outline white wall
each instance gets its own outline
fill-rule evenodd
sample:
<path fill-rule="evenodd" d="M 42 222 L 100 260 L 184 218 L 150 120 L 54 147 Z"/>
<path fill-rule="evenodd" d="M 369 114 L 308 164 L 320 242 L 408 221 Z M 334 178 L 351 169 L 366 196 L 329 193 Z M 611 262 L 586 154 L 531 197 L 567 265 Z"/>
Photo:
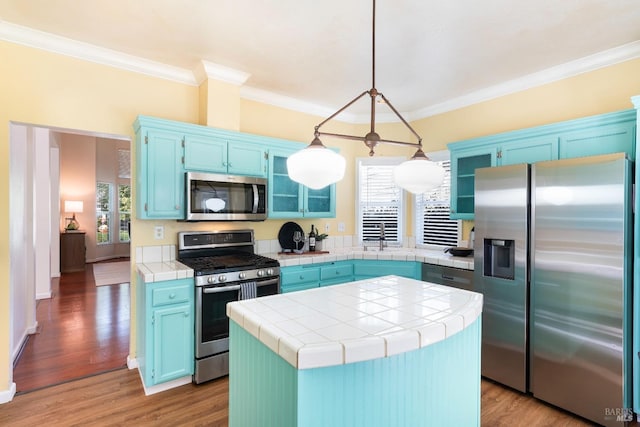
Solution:
<path fill-rule="evenodd" d="M 35 282 L 35 293 L 36 299 L 46 299 L 51 297 L 51 276 L 50 259 L 51 237 L 50 156 L 49 130 L 44 128 L 33 128 L 34 165 L 33 174 L 33 227 L 35 262 L 34 266 Z"/>
<path fill-rule="evenodd" d="M 60 232 L 59 228 L 60 220 L 60 200 L 59 177 L 59 160 L 60 158 L 58 136 L 57 132 L 50 132 L 50 146 L 49 150 L 50 154 L 49 162 L 50 166 L 50 212 L 51 216 L 50 221 L 50 234 L 51 238 L 50 255 L 50 271 L 51 277 L 60 277 Z"/>
<path fill-rule="evenodd" d="M 11 322 L 10 335 L 11 362 L 15 359 L 27 334 L 35 332 L 37 326 L 35 314 L 35 293 L 33 268 L 34 262 L 34 255 L 32 218 L 33 206 L 31 189 L 33 185 L 32 173 L 33 169 L 33 147 L 30 129 L 24 126 L 11 124 L 10 129 L 10 173 L 9 216 L 11 225 L 9 233 L 10 272 L 9 277 L 11 294 L 10 315 Z"/>

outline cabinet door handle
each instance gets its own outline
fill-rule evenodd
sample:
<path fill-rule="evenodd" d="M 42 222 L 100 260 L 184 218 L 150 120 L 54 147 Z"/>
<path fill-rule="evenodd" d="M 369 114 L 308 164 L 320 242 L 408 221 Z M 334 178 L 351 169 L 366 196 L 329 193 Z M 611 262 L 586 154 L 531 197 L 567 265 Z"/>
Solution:
<path fill-rule="evenodd" d="M 299 277 L 300 280 L 303 280 L 304 278 L 303 274 L 302 276 L 301 274 Z"/>
<path fill-rule="evenodd" d="M 175 299 L 176 295 L 175 293 L 171 293 L 169 296 L 169 299 Z"/>
<path fill-rule="evenodd" d="M 184 312 L 184 317 L 189 317 L 189 312 Z"/>
<path fill-rule="evenodd" d="M 227 165 L 229 168 L 233 167 L 231 163 L 227 163 L 229 164 Z"/>

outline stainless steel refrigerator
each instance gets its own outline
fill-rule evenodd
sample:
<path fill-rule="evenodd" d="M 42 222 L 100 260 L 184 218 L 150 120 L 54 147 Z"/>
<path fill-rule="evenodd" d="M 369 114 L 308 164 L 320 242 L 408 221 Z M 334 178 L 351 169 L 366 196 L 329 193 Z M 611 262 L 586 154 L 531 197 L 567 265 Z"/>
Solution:
<path fill-rule="evenodd" d="M 482 353 L 482 375 L 603 425 L 623 425 L 619 422 L 630 417 L 631 405 L 632 241 L 631 166 L 624 153 L 535 163 L 477 169 L 475 177 L 475 256 L 474 289 L 484 294 Z"/>

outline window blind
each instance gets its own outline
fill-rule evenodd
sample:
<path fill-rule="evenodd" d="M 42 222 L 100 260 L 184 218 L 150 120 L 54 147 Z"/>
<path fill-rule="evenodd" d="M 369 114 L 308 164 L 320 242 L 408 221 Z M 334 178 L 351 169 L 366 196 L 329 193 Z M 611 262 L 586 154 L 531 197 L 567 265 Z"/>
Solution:
<path fill-rule="evenodd" d="M 416 221 L 415 227 L 416 231 L 416 240 L 419 244 L 443 246 L 457 246 L 460 232 L 460 221 L 449 219 L 450 211 L 450 160 L 437 161 L 445 170 L 445 176 L 442 186 L 432 191 L 416 196 L 414 217 Z"/>
<path fill-rule="evenodd" d="M 385 236 L 385 242 L 399 245 L 402 241 L 403 194 L 401 189 L 393 183 L 393 168 L 399 161 L 395 159 L 364 159 L 360 161 L 358 171 L 359 175 L 358 186 L 359 191 L 358 206 L 359 232 L 360 240 L 378 240 L 380 236 L 380 224 L 384 222 Z"/>

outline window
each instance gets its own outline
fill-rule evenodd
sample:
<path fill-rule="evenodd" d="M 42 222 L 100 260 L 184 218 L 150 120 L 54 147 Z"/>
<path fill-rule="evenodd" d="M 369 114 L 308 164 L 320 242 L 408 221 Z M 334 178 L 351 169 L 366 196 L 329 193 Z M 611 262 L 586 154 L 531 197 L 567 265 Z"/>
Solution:
<path fill-rule="evenodd" d="M 358 239 L 359 243 L 370 239 L 378 241 L 380 234 L 380 224 L 384 222 L 385 240 L 388 245 L 401 245 L 404 232 L 404 207 L 403 192 L 401 188 L 396 186 L 393 181 L 393 167 L 405 160 L 401 158 L 378 157 L 380 158 L 361 158 L 357 159 L 358 176 L 357 181 L 357 203 Z"/>
<path fill-rule="evenodd" d="M 118 187 L 118 205 L 119 227 L 119 242 L 125 243 L 130 241 L 130 235 L 129 231 L 131 215 L 131 186 L 127 184 L 120 184 Z"/>
<path fill-rule="evenodd" d="M 97 182 L 96 191 L 96 240 L 97 244 L 108 244 L 112 242 L 112 239 L 110 231 L 111 230 L 113 187 L 112 184 L 103 182 Z"/>
<path fill-rule="evenodd" d="M 460 221 L 449 219 L 450 211 L 450 163 L 448 150 L 434 153 L 428 153 L 427 156 L 434 161 L 440 164 L 446 171 L 444 180 L 442 186 L 430 192 L 415 196 L 414 211 L 416 243 L 422 245 L 449 246 L 458 246 L 461 230 Z"/>

